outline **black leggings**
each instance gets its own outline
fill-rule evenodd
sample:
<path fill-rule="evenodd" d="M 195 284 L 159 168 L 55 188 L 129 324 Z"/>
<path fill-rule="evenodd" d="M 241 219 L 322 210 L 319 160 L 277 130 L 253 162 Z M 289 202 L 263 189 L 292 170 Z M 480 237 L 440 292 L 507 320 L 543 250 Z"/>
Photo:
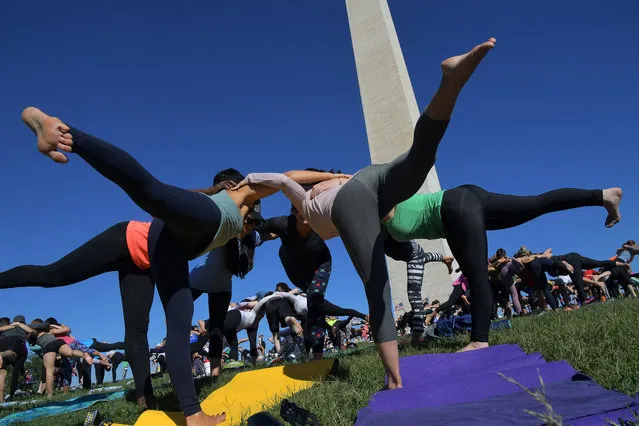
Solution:
<path fill-rule="evenodd" d="M 473 300 L 471 305 L 472 325 L 471 341 L 487 343 L 492 309 L 492 293 L 486 268 L 486 260 L 488 256 L 486 231 L 504 229 L 520 225 L 547 213 L 587 206 L 603 206 L 603 194 L 601 190 L 561 189 L 544 193 L 536 196 L 519 196 L 490 193 L 476 186 L 466 185 L 444 192 L 441 213 L 445 234 L 451 249 L 469 283 Z"/>
<path fill-rule="evenodd" d="M 124 345 L 133 373 L 137 397 L 152 396 L 147 337 L 149 314 L 154 294 L 154 286 L 150 271 L 140 269 L 133 262 L 126 242 L 126 230 L 129 222 L 121 222 L 114 225 L 57 261 L 48 265 L 24 265 L 0 273 L 0 289 L 27 287 L 39 287 L 50 288 L 71 285 L 108 272 L 118 271 L 124 317 L 125 331 Z M 107 347 L 94 340 L 94 349 L 101 351 Z M 118 343 L 118 349 L 122 346 Z"/>
<path fill-rule="evenodd" d="M 364 320 L 368 319 L 366 315 L 354 309 L 348 308 L 344 308 L 336 305 L 325 299 L 324 302 L 324 311 L 325 315 L 330 316 L 335 316 L 337 317 L 342 316 L 355 317 Z"/>
<path fill-rule="evenodd" d="M 320 264 L 314 272 L 311 282 L 293 282 L 298 288 L 307 293 L 307 316 L 305 320 L 304 333 L 307 344 L 307 348 L 311 348 L 314 354 L 319 354 L 323 353 L 324 342 L 325 338 L 325 294 L 330 277 L 332 266 L 332 258 L 329 256 L 324 262 Z"/>
<path fill-rule="evenodd" d="M 204 195 L 166 184 L 154 177 L 130 155 L 119 148 L 71 127 L 70 132 L 73 138 L 72 150 L 102 175 L 116 184 L 141 208 L 155 218 L 150 229 L 148 245 L 152 272 L 165 313 L 167 328 L 167 365 L 179 404 L 186 417 L 201 411 L 191 374 L 191 362 L 189 354 L 189 332 L 193 309 L 193 301 L 189 285 L 189 274 L 188 261 L 198 256 L 214 238 L 221 222 L 221 212 L 212 200 Z"/>
<path fill-rule="evenodd" d="M 281 325 L 282 328 L 287 326 L 285 319 L 288 317 L 294 317 L 295 313 L 291 304 L 288 300 L 281 298 L 275 298 L 266 303 L 265 309 L 268 326 L 270 331 L 273 333 L 278 333 Z M 327 304 L 325 300 L 323 304 Z"/>
<path fill-rule="evenodd" d="M 102 353 L 107 352 L 113 350 L 125 350 L 125 342 L 106 343 L 98 341 L 94 338 L 92 338 L 93 342 L 89 347 L 90 349 L 94 349 Z"/>
<path fill-rule="evenodd" d="M 342 330 L 343 332 L 348 324 L 349 324 L 353 317 L 349 316 L 346 320 L 337 320 L 330 328 L 330 335 L 332 344 L 335 348 L 340 349 L 342 344 Z"/>
<path fill-rule="evenodd" d="M 606 268 L 613 268 L 617 264 L 613 261 L 608 260 L 602 261 L 595 260 L 582 256 L 577 253 L 572 252 L 564 255 L 554 256 L 550 259 L 555 262 L 565 261 L 574 267 L 574 272 L 569 275 L 578 292 L 578 296 L 581 302 L 584 303 L 586 299 L 586 294 L 584 289 L 583 276 L 583 269 Z M 565 269 L 562 264 L 559 268 Z M 565 301 L 566 305 L 569 301 Z"/>
<path fill-rule="evenodd" d="M 447 301 L 440 305 L 434 310 L 437 312 L 445 312 L 459 302 L 461 297 L 464 293 L 462 285 L 457 285 L 453 287 L 453 290 Z"/>
<path fill-rule="evenodd" d="M 615 265 L 609 268 L 611 274 L 607 281 L 613 283 L 615 295 L 612 297 L 618 297 L 620 294 L 618 287 L 620 284 L 624 289 L 627 298 L 631 295 L 629 288 L 635 284 L 632 281 L 627 269 L 625 266 L 616 266 L 615 261 Z"/>
<path fill-rule="evenodd" d="M 396 340 L 395 322 L 393 317 L 390 285 L 384 250 L 384 237 L 382 231 L 381 219 L 389 213 L 394 206 L 414 195 L 420 189 L 435 161 L 437 147 L 443 136 L 448 125 L 448 120 L 433 120 L 422 114 L 415 126 L 413 143 L 409 151 L 389 163 L 371 165 L 359 171 L 338 193 L 334 201 L 331 216 L 353 263 L 364 285 L 369 307 L 371 332 L 376 343 Z"/>
<path fill-rule="evenodd" d="M 112 366 L 112 380 L 114 383 L 117 382 L 117 369 L 121 363 L 127 361 L 127 358 L 123 354 L 119 352 L 115 352 L 110 358 Z"/>
<path fill-rule="evenodd" d="M 10 394 L 12 398 L 18 388 L 19 382 L 19 377 L 25 375 L 24 367 L 25 361 L 26 363 L 28 357 L 28 353 L 26 351 L 22 354 L 18 354 L 17 360 L 12 363 L 13 367 L 11 380 L 10 387 Z"/>
<path fill-rule="evenodd" d="M 209 347 L 209 357 L 211 360 L 211 369 L 221 366 L 221 361 L 223 349 L 223 329 L 228 312 L 227 312 L 232 296 L 232 292 L 217 292 L 213 293 L 208 293 L 209 320 L 205 322 L 210 342 Z M 191 289 L 194 301 L 204 293 L 199 289 Z"/>

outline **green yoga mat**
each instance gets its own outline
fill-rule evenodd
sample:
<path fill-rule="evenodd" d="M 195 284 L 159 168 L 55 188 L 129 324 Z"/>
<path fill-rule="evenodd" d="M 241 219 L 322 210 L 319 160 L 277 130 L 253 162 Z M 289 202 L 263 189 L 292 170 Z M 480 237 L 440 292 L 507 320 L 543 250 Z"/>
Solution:
<path fill-rule="evenodd" d="M 96 403 L 124 398 L 124 391 L 120 391 L 106 394 L 97 394 L 80 396 L 64 401 L 60 401 L 54 402 L 27 410 L 14 413 L 0 419 L 0 426 L 7 425 L 17 421 L 24 422 L 34 420 L 38 418 L 59 415 L 87 408 Z"/>

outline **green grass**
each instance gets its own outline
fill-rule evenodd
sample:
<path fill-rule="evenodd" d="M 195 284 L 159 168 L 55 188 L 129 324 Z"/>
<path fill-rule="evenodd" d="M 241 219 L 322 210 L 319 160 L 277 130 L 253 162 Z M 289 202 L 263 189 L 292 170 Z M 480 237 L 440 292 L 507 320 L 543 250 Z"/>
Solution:
<path fill-rule="evenodd" d="M 629 300 L 617 300 L 603 304 L 598 304 L 570 312 L 557 312 L 514 319 L 512 329 L 491 332 L 491 345 L 506 343 L 517 343 L 527 352 L 541 352 L 547 361 L 564 359 L 605 387 L 633 395 L 639 391 L 639 331 L 635 321 L 639 316 L 639 301 Z M 307 390 L 298 393 L 289 399 L 316 414 L 324 426 L 341 425 L 352 425 L 358 410 L 366 405 L 371 395 L 382 387 L 384 375 L 382 366 L 373 347 L 369 345 L 355 353 L 339 355 L 341 370 L 338 374 Z M 96 404 L 104 418 L 127 424 L 133 424 L 139 414 L 134 402 L 120 401 Z M 401 346 L 401 356 L 422 353 L 450 352 L 457 350 L 467 343 L 468 336 L 460 336 L 454 339 L 435 342 L 418 350 L 406 345 Z M 34 425 L 49 425 L 53 424 L 82 425 L 88 409 L 62 416 L 44 418 L 25 424 Z M 177 403 L 170 385 L 157 389 L 156 394 L 163 410 L 177 410 Z M 218 383 L 204 387 L 198 392 L 202 400 L 215 389 L 227 383 L 236 372 L 224 370 Z M 156 387 L 167 382 L 168 378 L 154 381 Z M 271 413 L 279 418 L 277 405 L 271 409 Z M 0 416 L 8 415 L 12 409 L 2 409 Z M 70 396 L 57 395 L 55 399 L 65 399 Z"/>

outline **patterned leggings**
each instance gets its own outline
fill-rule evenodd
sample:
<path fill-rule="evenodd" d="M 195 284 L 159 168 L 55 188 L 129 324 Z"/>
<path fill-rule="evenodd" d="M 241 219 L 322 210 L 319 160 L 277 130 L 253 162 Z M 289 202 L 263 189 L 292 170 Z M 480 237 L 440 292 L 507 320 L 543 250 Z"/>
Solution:
<path fill-rule="evenodd" d="M 407 292 L 412 311 L 411 329 L 411 333 L 419 335 L 424 331 L 424 324 L 425 314 L 422 299 L 422 284 L 425 264 L 431 262 L 442 261 L 444 256 L 440 253 L 426 252 L 414 239 L 407 242 L 399 242 L 387 236 L 384 247 L 385 254 L 390 257 L 398 261 L 404 261 L 407 265 Z"/>
<path fill-rule="evenodd" d="M 308 307 L 307 318 L 307 326 L 303 328 L 306 335 L 306 339 L 312 349 L 313 353 L 323 353 L 325 334 L 324 301 L 324 297 L 330 276 L 332 263 L 330 259 L 320 265 L 316 271 L 312 280 L 307 289 L 303 289 L 307 294 L 307 303 Z"/>

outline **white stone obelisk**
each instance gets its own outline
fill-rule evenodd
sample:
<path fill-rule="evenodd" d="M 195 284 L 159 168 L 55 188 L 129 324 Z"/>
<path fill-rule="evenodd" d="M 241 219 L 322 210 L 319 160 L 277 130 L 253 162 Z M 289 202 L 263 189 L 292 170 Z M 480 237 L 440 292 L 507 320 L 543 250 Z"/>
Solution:
<path fill-rule="evenodd" d="M 372 164 L 389 162 L 408 150 L 411 144 L 414 126 L 420 114 L 387 1 L 383 0 L 346 0 L 346 5 L 363 109 Z M 426 267 L 422 289 L 422 297 L 446 301 L 452 290 L 451 281 L 457 274 L 451 276 L 443 263 L 429 263 Z M 387 258 L 391 284 L 394 308 L 396 317 L 410 310 L 406 286 L 406 263 Z M 418 240 L 426 251 L 438 252 L 450 255 L 450 248 L 445 240 Z M 435 167 L 433 167 L 419 192 L 424 194 L 441 190 Z M 433 66 L 439 65 L 434 59 Z"/>

